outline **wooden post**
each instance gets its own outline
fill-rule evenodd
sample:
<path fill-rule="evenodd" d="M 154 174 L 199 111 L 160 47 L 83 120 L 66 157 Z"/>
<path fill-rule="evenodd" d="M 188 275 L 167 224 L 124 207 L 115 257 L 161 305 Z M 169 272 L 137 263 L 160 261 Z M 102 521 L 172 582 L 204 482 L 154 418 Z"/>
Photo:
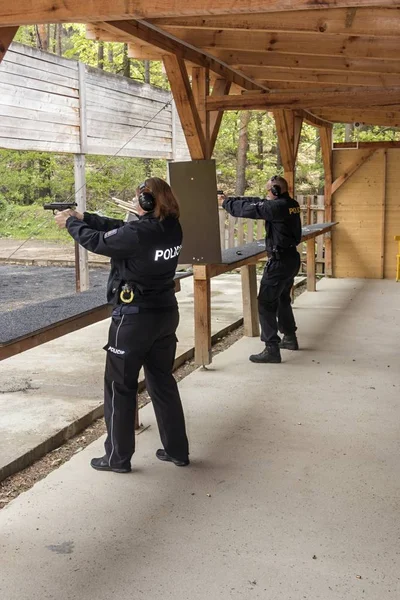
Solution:
<path fill-rule="evenodd" d="M 332 222 L 332 137 L 332 126 L 320 128 L 321 153 L 324 165 L 325 177 L 324 195 L 325 211 L 325 222 Z M 332 233 L 330 232 L 325 235 L 325 276 L 332 276 Z"/>
<path fill-rule="evenodd" d="M 75 200 L 78 212 L 84 213 L 86 209 L 86 187 L 85 164 L 85 155 L 87 151 L 87 125 L 86 102 L 86 86 L 85 82 L 86 68 L 84 64 L 78 63 L 79 104 L 80 106 L 80 154 L 75 154 L 74 159 Z M 76 287 L 77 291 L 85 291 L 89 289 L 88 251 L 79 245 L 76 254 L 75 266 L 76 274 Z"/>
<path fill-rule="evenodd" d="M 205 153 L 204 158 L 207 159 L 211 157 L 210 138 L 210 112 L 206 110 L 206 100 L 209 94 L 209 69 L 202 67 L 192 67 L 192 88 L 194 100 L 196 105 L 204 136 L 205 142 Z"/>
<path fill-rule="evenodd" d="M 243 306 L 244 330 L 244 335 L 250 337 L 254 337 L 258 336 L 260 332 L 259 327 L 257 293 L 257 275 L 256 264 L 252 264 L 241 267 L 242 292 Z"/>
<path fill-rule="evenodd" d="M 18 30 L 18 27 L 1 27 L 0 30 L 0 64 L 5 55 L 7 50 L 13 39 Z"/>
<path fill-rule="evenodd" d="M 206 265 L 193 266 L 194 290 L 194 306 L 195 328 L 195 364 L 204 366 L 210 364 L 212 360 L 211 355 L 211 299 L 210 278 L 209 267 Z"/>
<path fill-rule="evenodd" d="M 383 150 L 383 175 L 382 198 L 382 207 L 381 230 L 381 278 L 384 279 L 385 263 L 385 246 L 386 218 L 386 189 L 387 181 L 386 183 L 387 175 L 387 150 Z"/>
<path fill-rule="evenodd" d="M 297 114 L 292 110 L 282 110 L 274 110 L 278 141 L 284 170 L 284 176 L 288 183 L 289 193 L 293 196 L 295 192 L 295 168 L 303 118 L 302 116 Z"/>
<path fill-rule="evenodd" d="M 315 261 L 315 238 L 313 237 L 307 240 L 307 291 L 311 291 L 316 292 L 316 284 Z"/>
<path fill-rule="evenodd" d="M 86 189 L 85 166 L 85 155 L 79 154 L 74 156 L 74 167 L 75 189 L 75 200 L 77 204 L 77 211 L 83 213 L 86 209 Z M 77 291 L 84 291 L 89 289 L 89 279 L 88 256 L 88 251 L 79 245 L 75 263 L 77 287 Z"/>

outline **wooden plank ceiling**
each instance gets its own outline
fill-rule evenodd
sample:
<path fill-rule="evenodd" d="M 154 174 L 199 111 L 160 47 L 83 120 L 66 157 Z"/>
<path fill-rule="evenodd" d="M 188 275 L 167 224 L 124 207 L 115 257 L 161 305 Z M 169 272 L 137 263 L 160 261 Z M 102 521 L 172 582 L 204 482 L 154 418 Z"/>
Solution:
<path fill-rule="evenodd" d="M 211 76 L 211 88 L 217 80 L 219 89 L 224 89 L 221 79 L 230 85 L 230 96 L 224 92 L 210 96 L 208 108 L 213 111 L 240 108 L 288 109 L 302 110 L 304 116 L 316 123 L 325 121 L 354 122 L 392 126 L 400 125 L 400 0 L 183 0 L 134 0 L 89 0 L 21 0 L 0 3 L 0 26 L 5 34 L 0 36 L 0 59 L 7 46 L 8 32 L 18 25 L 39 23 L 78 22 L 88 23 L 88 35 L 94 39 L 129 42 L 131 57 L 157 59 L 173 54 L 188 66 L 206 67 Z M 247 106 L 241 94 L 247 94 L 249 101 Z"/>
<path fill-rule="evenodd" d="M 88 25 L 88 36 L 95 39 L 126 41 L 130 44 L 130 56 L 141 59 L 159 59 L 168 52 L 176 53 L 188 63 L 209 67 L 216 77 L 224 77 L 232 82 L 231 95 L 209 99 L 209 110 L 291 108 L 305 110 L 325 120 L 333 122 L 355 122 L 400 127 L 400 8 L 399 3 L 355 2 L 341 3 L 344 8 L 320 8 L 306 11 L 303 2 L 282 2 L 280 11 L 272 7 L 273 2 L 264 2 L 268 7 L 261 12 L 248 11 L 233 14 L 216 14 L 217 8 L 205 10 L 199 15 L 193 9 L 193 16 L 189 14 L 191 2 L 178 4 L 186 5 L 184 16 L 169 16 L 136 21 L 100 22 Z M 260 11 L 262 2 L 232 2 L 232 6 L 258 5 Z M 226 2 L 221 9 L 219 2 L 214 4 L 221 13 L 225 12 Z M 303 10 L 287 10 L 288 5 L 299 7 Z"/>

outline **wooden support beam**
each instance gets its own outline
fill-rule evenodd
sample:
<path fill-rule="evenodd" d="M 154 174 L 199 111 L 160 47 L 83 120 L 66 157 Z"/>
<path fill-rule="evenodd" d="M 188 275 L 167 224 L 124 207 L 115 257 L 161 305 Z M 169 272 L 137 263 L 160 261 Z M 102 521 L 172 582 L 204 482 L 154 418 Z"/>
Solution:
<path fill-rule="evenodd" d="M 160 27 L 167 25 L 187 29 L 232 30 L 236 31 L 303 32 L 316 34 L 316 39 L 323 41 L 325 34 L 329 34 L 361 36 L 395 36 L 399 35 L 398 20 L 398 12 L 396 8 L 381 8 L 377 6 L 366 8 L 350 9 L 344 8 L 311 10 L 301 14 L 296 10 L 285 12 L 252 14 L 249 10 L 247 14 L 234 14 L 224 15 L 184 16 L 169 18 L 151 19 L 151 22 Z"/>
<path fill-rule="evenodd" d="M 284 110 L 276 110 L 274 114 L 280 151 L 284 170 L 284 176 L 288 183 L 290 195 L 294 195 L 295 179 L 295 166 L 299 142 L 302 123 L 303 118 L 301 114 L 295 114 L 294 111 Z"/>
<path fill-rule="evenodd" d="M 206 264 L 201 266 L 193 266 L 194 288 L 194 304 L 195 326 L 195 364 L 204 366 L 212 363 L 211 348 L 211 301 L 210 278 L 209 269 Z"/>
<path fill-rule="evenodd" d="M 122 31 L 130 35 L 156 47 L 168 53 L 172 53 L 183 60 L 208 68 L 212 71 L 245 89 L 266 89 L 261 85 L 256 83 L 241 73 L 230 67 L 212 55 L 196 48 L 144 21 L 112 21 L 106 23 L 108 30 L 114 30 L 118 33 Z"/>
<path fill-rule="evenodd" d="M 215 145 L 223 116 L 223 111 L 214 111 L 208 113 L 210 116 L 210 155 L 212 155 Z M 227 80 L 223 79 L 217 79 L 214 84 L 211 95 L 215 97 L 226 95 L 228 95 L 231 87 L 231 82 Z"/>
<path fill-rule="evenodd" d="M 250 337 L 255 337 L 260 334 L 259 324 L 257 294 L 257 268 L 256 264 L 241 266 L 242 295 L 243 303 L 244 335 Z"/>
<path fill-rule="evenodd" d="M 386 190 L 387 186 L 387 149 L 383 149 L 383 166 L 382 189 L 382 202 L 381 225 L 381 278 L 384 279 L 385 269 L 385 252 L 386 230 L 386 210 L 387 198 L 386 200 L 387 192 Z"/>
<path fill-rule="evenodd" d="M 303 110 L 299 111 L 295 111 L 303 117 L 303 121 L 308 124 L 320 128 L 332 128 L 332 124 L 329 120 L 321 119 L 323 118 L 317 116 L 309 111 Z"/>
<path fill-rule="evenodd" d="M 364 108 L 381 107 L 385 110 L 400 110 L 400 87 L 388 89 L 367 88 L 350 88 L 313 90 L 273 91 L 267 93 L 225 96 L 218 98 L 209 98 L 207 102 L 207 110 L 265 110 L 269 108 L 279 109 L 290 108 L 294 109 L 303 108 L 307 109 L 328 107 L 333 108 L 343 107 L 347 109 L 352 108 Z"/>
<path fill-rule="evenodd" d="M 324 34 L 323 39 L 313 34 L 289 32 L 270 33 L 266 32 L 252 31 L 250 35 L 248 31 L 237 31 L 221 29 L 217 30 L 186 29 L 164 26 L 163 30 L 191 45 L 203 49 L 216 49 L 259 51 L 261 47 L 271 54 L 282 53 L 334 56 L 342 56 L 391 60 L 397 60 L 399 55 L 399 44 L 397 36 L 383 38 L 344 36 L 339 36 L 335 34 Z"/>
<path fill-rule="evenodd" d="M 18 27 L 0 27 L 0 64 L 6 53 L 9 46 L 14 38 L 14 37 L 18 30 Z"/>
<path fill-rule="evenodd" d="M 280 85 L 290 85 L 294 88 L 303 84 L 307 84 L 309 89 L 321 86 L 336 86 L 382 87 L 386 88 L 394 86 L 400 86 L 400 73 L 359 73 L 349 70 L 345 73 L 336 71 L 303 69 L 293 69 L 289 67 L 270 68 L 268 64 L 268 57 L 264 57 L 268 66 L 239 66 L 242 72 L 256 81 L 260 81 L 265 86 L 269 88 L 272 86 L 276 88 Z"/>
<path fill-rule="evenodd" d="M 234 68 L 242 69 L 248 66 L 263 69 L 283 68 L 329 72 L 338 72 L 344 74 L 349 73 L 394 74 L 400 72 L 400 59 L 386 60 L 371 58 L 362 58 L 350 56 L 330 56 L 292 53 L 282 54 L 278 53 L 276 54 L 270 53 L 261 49 L 257 51 L 249 51 L 245 49 L 239 50 L 231 50 L 214 48 L 213 55 Z"/>
<path fill-rule="evenodd" d="M 321 128 L 319 132 L 320 135 L 321 151 L 324 167 L 324 199 L 325 209 L 324 222 L 332 222 L 332 184 L 333 172 L 332 149 L 332 137 L 333 133 L 332 126 Z M 325 276 L 332 276 L 332 235 L 330 231 L 324 235 L 325 245 Z"/>
<path fill-rule="evenodd" d="M 316 282 L 315 259 L 315 238 L 310 238 L 312 239 L 307 240 L 307 291 L 316 292 Z"/>
<path fill-rule="evenodd" d="M 347 108 L 338 109 L 334 107 L 321 109 L 314 109 L 312 112 L 321 118 L 332 122 L 347 123 L 353 123 L 357 122 L 362 125 L 378 125 L 394 127 L 400 127 L 400 111 L 394 111 L 382 109 L 375 109 L 369 110 L 365 108 L 360 109 L 354 108 L 345 109 Z"/>
<path fill-rule="evenodd" d="M 190 153 L 192 159 L 205 159 L 206 155 L 206 141 L 195 101 L 184 61 L 179 57 L 172 55 L 167 55 L 163 57 L 164 64 L 176 105 L 177 110 L 181 121 Z"/>
<path fill-rule="evenodd" d="M 210 146 L 210 113 L 206 109 L 206 100 L 209 94 L 209 71 L 207 67 L 192 67 L 192 90 L 195 103 L 199 117 L 205 141 L 205 147 L 204 158 L 207 159 L 211 157 Z"/>
<path fill-rule="evenodd" d="M 377 151 L 373 148 L 372 150 L 366 151 L 361 158 L 359 158 L 353 163 L 349 167 L 349 168 L 332 183 L 332 194 L 336 192 L 360 167 Z"/>
<path fill-rule="evenodd" d="M 308 0 L 243 0 L 239 2 L 232 0 L 187 0 L 183 3 L 175 0 L 137 0 L 130 2 L 123 0 L 91 0 L 91 2 L 82 2 L 82 0 L 43 0 L 32 2 L 32 0 L 21 0 L 11 3 L 2 2 L 0 6 L 0 23 L 18 26 L 38 23 L 77 22 L 92 22 L 106 20 L 160 18 L 190 16 L 197 16 L 274 13 L 301 11 L 306 15 L 308 10 L 338 8 L 356 8 L 377 7 L 377 0 L 318 0 L 318 6 Z M 379 7 L 395 8 L 400 6 L 400 2 L 396 0 L 379 0 Z"/>

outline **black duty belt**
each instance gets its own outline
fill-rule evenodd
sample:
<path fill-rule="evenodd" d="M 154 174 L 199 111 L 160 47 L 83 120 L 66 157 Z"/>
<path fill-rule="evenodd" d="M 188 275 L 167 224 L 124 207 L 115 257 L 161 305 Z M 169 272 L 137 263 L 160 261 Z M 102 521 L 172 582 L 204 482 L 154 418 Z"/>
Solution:
<path fill-rule="evenodd" d="M 271 251 L 267 251 L 267 254 L 268 258 L 272 258 L 276 260 L 279 260 L 287 256 L 293 256 L 297 251 L 297 250 L 296 246 L 290 246 L 286 248 L 275 248 Z"/>
<path fill-rule="evenodd" d="M 120 317 L 126 314 L 151 313 L 160 313 L 173 311 L 178 309 L 176 305 L 169 306 L 149 307 L 145 307 L 134 305 L 123 304 L 119 304 L 114 307 L 112 313 L 112 317 Z"/>

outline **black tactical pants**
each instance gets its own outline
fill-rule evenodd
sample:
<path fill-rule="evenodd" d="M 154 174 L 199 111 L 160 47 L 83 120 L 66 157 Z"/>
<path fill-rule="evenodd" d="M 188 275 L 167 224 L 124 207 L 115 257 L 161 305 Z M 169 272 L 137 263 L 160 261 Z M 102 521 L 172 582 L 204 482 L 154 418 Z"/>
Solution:
<path fill-rule="evenodd" d="M 270 258 L 266 265 L 261 282 L 258 299 L 259 317 L 261 328 L 261 339 L 267 346 L 278 345 L 280 341 L 278 330 L 282 333 L 288 335 L 293 335 L 297 329 L 291 305 L 291 298 L 290 293 L 294 282 L 294 278 L 298 273 L 300 266 L 300 256 L 297 251 L 292 253 L 281 255 L 281 259 Z"/>
<path fill-rule="evenodd" d="M 105 449 L 110 465 L 118 467 L 128 466 L 135 449 L 135 439 L 134 424 L 139 371 L 144 367 L 147 390 L 152 400 L 162 443 L 167 453 L 176 459 L 187 460 L 189 452 L 183 410 L 177 385 L 172 373 L 175 356 L 177 339 L 175 334 L 179 321 L 179 314 L 177 308 L 167 312 L 144 312 L 136 314 L 123 314 L 112 318 L 109 333 L 105 374 L 104 407 L 107 435 Z"/>

